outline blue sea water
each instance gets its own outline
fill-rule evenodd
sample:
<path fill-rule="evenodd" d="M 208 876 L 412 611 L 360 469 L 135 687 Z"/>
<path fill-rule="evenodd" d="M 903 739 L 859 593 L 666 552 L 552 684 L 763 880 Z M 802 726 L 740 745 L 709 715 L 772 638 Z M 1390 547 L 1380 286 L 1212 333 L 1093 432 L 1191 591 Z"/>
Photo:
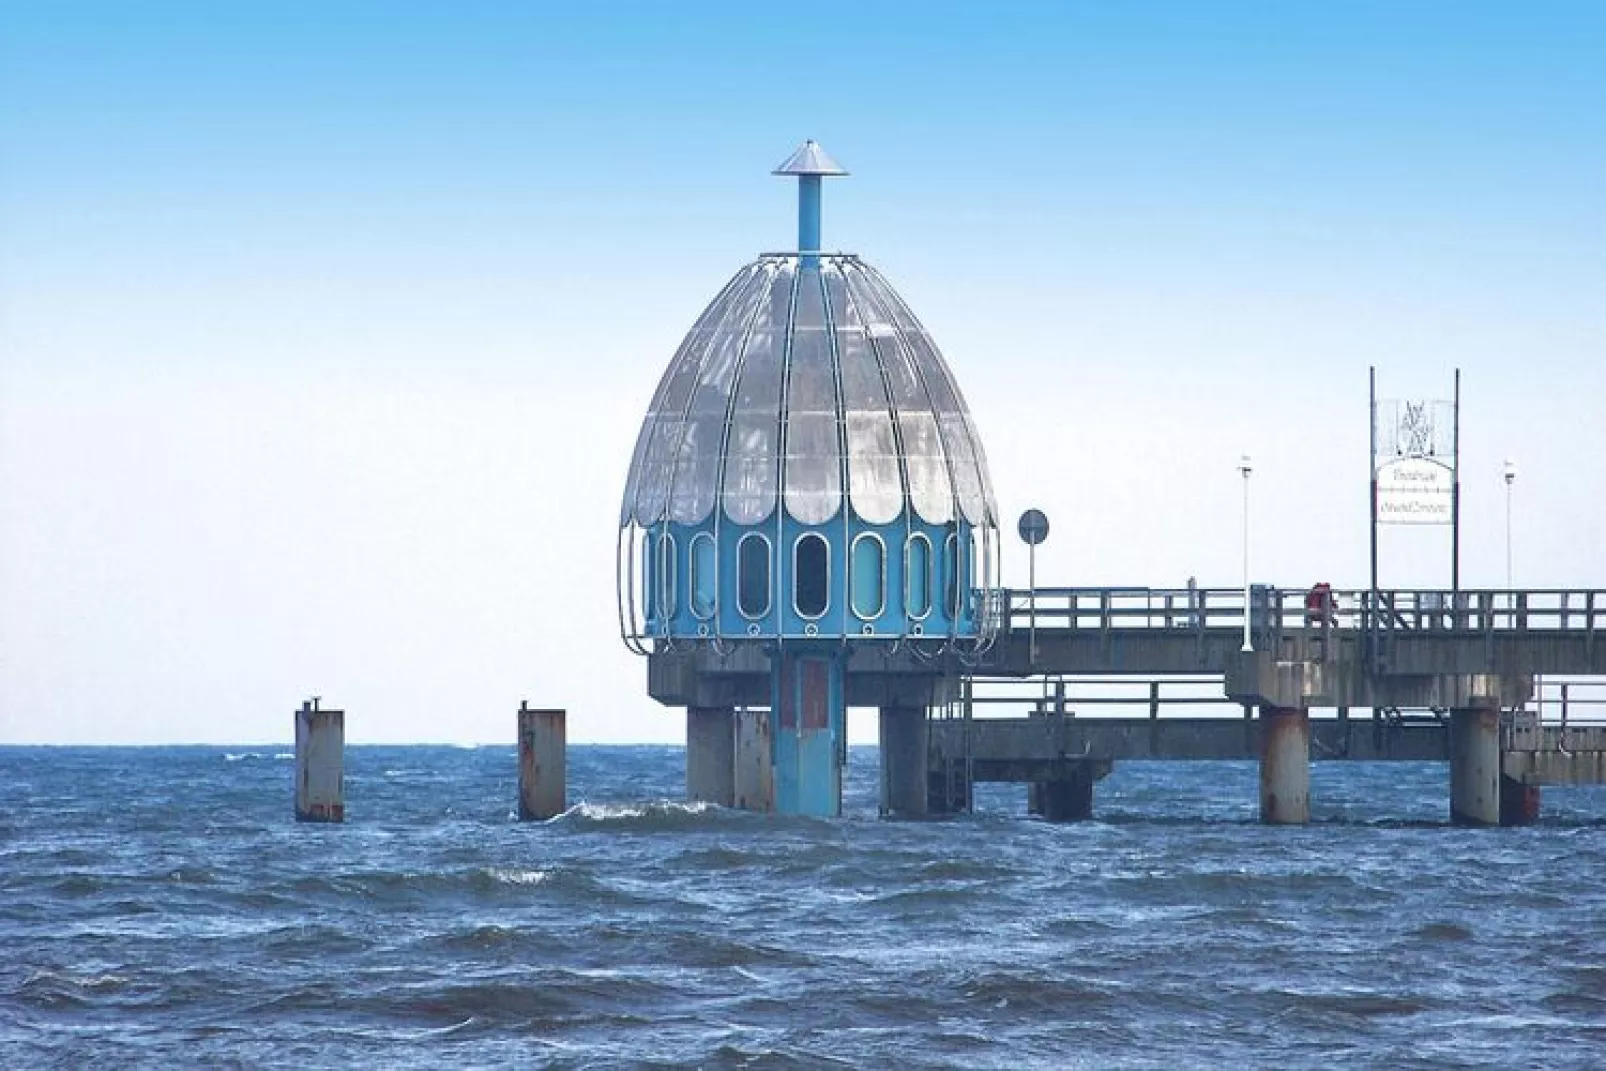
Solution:
<path fill-rule="evenodd" d="M 1544 821 L 1522 830 L 1448 828 L 1444 766 L 1325 764 L 1314 768 L 1312 826 L 1268 829 L 1255 822 L 1255 768 L 1248 764 L 1122 764 L 1097 790 L 1095 821 L 1057 826 L 1026 818 L 1020 787 L 983 788 L 975 816 L 923 824 L 877 820 L 875 749 L 851 749 L 843 820 L 780 819 L 683 804 L 683 752 L 671 747 L 571 747 L 569 813 L 545 824 L 515 822 L 513 748 L 348 747 L 346 825 L 332 828 L 293 823 L 288 748 L 0 748 L 0 1067 L 170 1066 L 939 1067 L 1606 1067 L 1606 790 L 1546 790 Z"/>

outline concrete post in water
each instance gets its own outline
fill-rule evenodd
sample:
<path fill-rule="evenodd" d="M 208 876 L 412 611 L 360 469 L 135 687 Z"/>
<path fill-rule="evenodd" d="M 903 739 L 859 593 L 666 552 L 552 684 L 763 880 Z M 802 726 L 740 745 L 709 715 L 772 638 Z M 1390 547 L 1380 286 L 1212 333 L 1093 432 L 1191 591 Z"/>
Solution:
<path fill-rule="evenodd" d="M 1505 826 L 1518 826 L 1534 824 L 1541 814 L 1541 788 L 1537 785 L 1527 785 L 1515 779 L 1502 775 L 1500 779 L 1500 825 Z"/>
<path fill-rule="evenodd" d="M 526 701 L 521 701 L 518 717 L 519 781 L 519 817 L 520 821 L 543 820 L 563 813 L 566 808 L 566 711 L 559 709 L 537 710 L 529 708 Z"/>
<path fill-rule="evenodd" d="M 732 706 L 718 707 L 689 707 L 687 712 L 686 776 L 687 800 L 706 802 L 728 807 L 734 804 L 736 755 L 735 746 L 735 715 Z"/>
<path fill-rule="evenodd" d="M 343 774 L 344 711 L 321 709 L 319 696 L 304 702 L 295 715 L 295 816 L 297 821 L 338 823 L 344 820 Z"/>
<path fill-rule="evenodd" d="M 1495 827 L 1501 823 L 1501 768 L 1499 714 L 1495 707 L 1455 708 L 1451 713 L 1449 742 L 1450 754 L 1450 807 L 1452 824 Z"/>
<path fill-rule="evenodd" d="M 1309 820 L 1309 770 L 1310 728 L 1307 708 L 1283 708 L 1268 705 L 1261 708 L 1260 816 L 1262 822 L 1270 824 L 1306 824 Z"/>
<path fill-rule="evenodd" d="M 881 794 L 880 809 L 883 816 L 905 818 L 922 818 L 927 815 L 929 762 L 926 710 L 916 706 L 882 706 L 879 713 L 881 772 Z"/>
<path fill-rule="evenodd" d="M 1049 822 L 1064 822 L 1086 820 L 1092 818 L 1094 780 L 1093 775 L 1078 762 L 1063 776 L 1057 779 L 1038 783 L 1038 799 L 1040 803 L 1042 817 Z"/>
<path fill-rule="evenodd" d="M 733 803 L 736 808 L 749 811 L 768 812 L 774 810 L 774 799 L 770 711 L 766 709 L 751 709 L 743 707 L 735 713 L 733 788 Z"/>

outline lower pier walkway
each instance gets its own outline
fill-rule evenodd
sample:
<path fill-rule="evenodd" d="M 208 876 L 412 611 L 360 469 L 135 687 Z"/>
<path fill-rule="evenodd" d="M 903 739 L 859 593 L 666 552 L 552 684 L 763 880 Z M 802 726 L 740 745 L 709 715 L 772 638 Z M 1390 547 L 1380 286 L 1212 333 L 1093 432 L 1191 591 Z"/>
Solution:
<path fill-rule="evenodd" d="M 1443 762 L 1487 783 L 1487 806 L 1459 814 L 1451 777 L 1451 819 L 1476 824 L 1523 824 L 1537 819 L 1542 785 L 1606 783 L 1606 681 L 1595 679 L 1539 679 L 1523 707 L 1488 714 L 1496 730 L 1494 753 L 1479 754 L 1475 733 L 1460 731 L 1454 711 L 1338 708 L 1326 713 L 1267 714 L 1251 703 L 1232 704 L 1223 697 L 1221 677 L 1186 676 L 1161 678 L 971 678 L 963 683 L 959 699 L 928 721 L 927 813 L 951 813 L 968 807 L 971 785 L 980 782 L 1027 783 L 1032 810 L 1054 821 L 1091 817 L 1096 785 L 1120 761 L 1256 761 L 1262 763 L 1261 810 L 1266 821 L 1300 823 L 1309 818 L 1308 762 Z"/>

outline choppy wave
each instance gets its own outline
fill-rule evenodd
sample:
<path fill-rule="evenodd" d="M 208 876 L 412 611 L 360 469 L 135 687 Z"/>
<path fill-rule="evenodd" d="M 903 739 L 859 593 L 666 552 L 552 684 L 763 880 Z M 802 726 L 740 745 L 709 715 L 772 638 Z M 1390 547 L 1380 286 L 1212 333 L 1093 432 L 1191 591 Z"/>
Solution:
<path fill-rule="evenodd" d="M 241 749 L 0 751 L 0 786 L 20 785 L 0 826 L 0 1066 L 74 1066 L 82 1055 L 134 1065 L 609 1066 L 1147 1067 L 1510 1064 L 1513 1051 L 1535 1066 L 1593 1068 L 1606 1045 L 1606 978 L 1597 926 L 1606 913 L 1606 792 L 1546 792 L 1550 818 L 1528 831 L 1447 829 L 1441 766 L 1364 768 L 1323 783 L 1310 829 L 1265 829 L 1253 821 L 1253 779 L 1217 777 L 1213 767 L 1121 767 L 1097 789 L 1098 821 L 1060 827 L 1027 819 L 1020 793 L 979 792 L 981 815 L 949 822 L 879 822 L 873 752 L 852 752 L 844 820 L 785 819 L 680 802 L 683 755 L 676 749 L 572 749 L 570 809 L 548 822 L 509 823 L 516 778 L 509 748 L 348 748 L 348 823 L 339 827 L 296 826 L 289 815 L 287 752 Z"/>

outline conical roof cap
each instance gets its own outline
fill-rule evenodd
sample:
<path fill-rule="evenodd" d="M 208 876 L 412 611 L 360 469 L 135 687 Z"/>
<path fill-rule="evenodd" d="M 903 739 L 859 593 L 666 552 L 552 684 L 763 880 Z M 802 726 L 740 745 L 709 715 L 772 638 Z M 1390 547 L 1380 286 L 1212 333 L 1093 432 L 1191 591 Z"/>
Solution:
<path fill-rule="evenodd" d="M 850 173 L 838 165 L 814 140 L 810 139 L 804 142 L 790 157 L 773 171 L 773 175 L 800 175 L 845 176 Z"/>

